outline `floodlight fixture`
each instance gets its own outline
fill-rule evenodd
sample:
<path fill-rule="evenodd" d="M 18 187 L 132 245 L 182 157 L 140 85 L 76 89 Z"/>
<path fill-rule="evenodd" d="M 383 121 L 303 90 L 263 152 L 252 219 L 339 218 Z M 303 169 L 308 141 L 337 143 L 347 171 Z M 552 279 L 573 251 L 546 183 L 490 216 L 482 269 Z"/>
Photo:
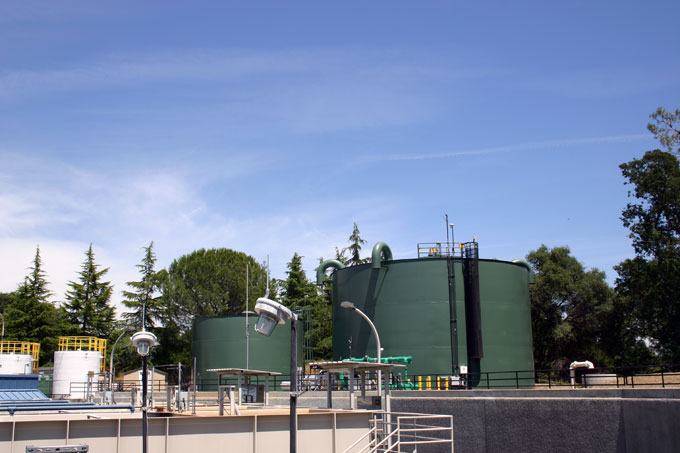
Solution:
<path fill-rule="evenodd" d="M 145 357 L 149 355 L 151 348 L 158 344 L 157 337 L 153 333 L 145 331 L 140 331 L 131 336 L 131 340 L 133 344 L 136 348 L 139 355 Z"/>
<path fill-rule="evenodd" d="M 279 303 L 264 297 L 261 297 L 256 300 L 255 311 L 259 316 L 255 328 L 256 332 L 270 337 L 277 324 L 285 324 L 289 319 L 297 322 L 297 315 L 294 313 L 287 307 Z"/>

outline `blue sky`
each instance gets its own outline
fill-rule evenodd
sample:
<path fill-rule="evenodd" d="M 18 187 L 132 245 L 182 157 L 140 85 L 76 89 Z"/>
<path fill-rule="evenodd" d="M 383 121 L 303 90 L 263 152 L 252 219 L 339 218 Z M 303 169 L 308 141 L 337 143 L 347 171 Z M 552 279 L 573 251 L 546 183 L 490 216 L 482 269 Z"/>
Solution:
<path fill-rule="evenodd" d="M 455 223 L 456 241 L 478 238 L 482 258 L 515 259 L 542 245 L 568 245 L 583 265 L 604 269 L 611 284 L 616 277 L 612 267 L 633 253 L 619 218 L 628 194 L 617 166 L 658 146 L 646 129 L 649 114 L 659 106 L 680 107 L 680 52 L 676 43 L 679 2 L 407 2 L 403 1 L 283 2 L 2 2 L 0 6 L 0 291 L 11 291 L 20 283 L 39 243 L 55 300 L 61 300 L 68 280 L 75 280 L 89 243 L 93 243 L 98 263 L 109 268 L 118 301 L 125 282 L 136 278 L 143 247 L 153 239 L 160 269 L 181 255 L 203 247 L 226 247 L 249 253 L 261 261 L 270 256 L 273 277 L 285 278 L 285 264 L 298 251 L 310 276 L 319 257 L 332 258 L 335 246 L 344 246 L 356 220 L 369 249 L 376 241 L 387 241 L 397 258 L 415 257 L 417 242 L 445 240 L 444 213 Z"/>

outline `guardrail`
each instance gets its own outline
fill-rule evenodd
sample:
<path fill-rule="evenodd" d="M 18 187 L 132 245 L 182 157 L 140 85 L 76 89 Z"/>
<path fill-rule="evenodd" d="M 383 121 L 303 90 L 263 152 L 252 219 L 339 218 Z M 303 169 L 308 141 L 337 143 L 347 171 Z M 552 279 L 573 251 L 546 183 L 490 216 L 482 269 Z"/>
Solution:
<path fill-rule="evenodd" d="M 574 383 L 570 379 L 570 372 L 569 368 L 557 369 L 525 370 L 499 371 L 476 373 L 467 373 L 456 376 L 437 374 L 413 375 L 407 377 L 397 376 L 390 382 L 390 390 L 457 390 L 480 389 L 589 388 L 680 388 L 680 365 L 646 365 L 648 366 L 582 368 L 576 369 Z M 301 391 L 326 391 L 329 384 L 327 374 L 298 375 L 298 381 Z M 108 390 L 107 384 L 103 381 L 71 383 L 71 390 L 89 395 Z M 238 385 L 237 378 L 224 378 L 220 381 L 213 379 L 198 379 L 196 385 L 197 391 L 217 391 L 220 385 Z M 270 376 L 269 391 L 289 391 L 290 377 L 286 375 Z M 140 382 L 116 382 L 113 389 L 117 392 L 141 392 Z M 176 392 L 177 385 L 157 382 L 150 384 L 147 392 L 164 395 L 169 388 Z M 331 375 L 330 385 L 333 390 L 347 390 L 348 384 L 346 376 Z M 264 378 L 252 377 L 242 382 L 244 388 L 255 391 L 256 387 L 265 386 Z M 377 380 L 368 378 L 367 383 L 367 390 L 377 390 Z M 193 385 L 187 382 L 182 384 L 182 392 L 193 392 Z"/>
<path fill-rule="evenodd" d="M 418 446 L 433 444 L 450 445 L 450 451 L 454 452 L 453 419 L 451 415 L 439 415 L 412 413 L 384 412 L 380 411 L 373 414 L 370 430 L 346 449 L 343 453 L 364 453 L 418 451 Z"/>

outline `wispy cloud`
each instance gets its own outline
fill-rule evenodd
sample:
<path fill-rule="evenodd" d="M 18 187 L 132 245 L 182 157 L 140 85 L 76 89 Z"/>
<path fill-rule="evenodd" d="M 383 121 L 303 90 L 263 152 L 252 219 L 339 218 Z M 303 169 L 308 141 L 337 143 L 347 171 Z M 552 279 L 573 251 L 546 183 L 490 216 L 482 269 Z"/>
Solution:
<path fill-rule="evenodd" d="M 359 159 L 363 163 L 381 161 L 411 161 L 441 159 L 445 159 L 462 156 L 512 152 L 537 150 L 558 148 L 591 144 L 606 143 L 627 142 L 648 139 L 650 134 L 632 134 L 630 135 L 609 136 L 571 139 L 550 140 L 544 141 L 530 142 L 519 144 L 490 147 L 469 149 L 454 151 L 434 153 L 410 154 L 374 155 L 365 156 Z"/>
<path fill-rule="evenodd" d="M 163 53 L 115 55 L 61 67 L 55 67 L 38 70 L 6 70 L 0 73 L 0 99 L 16 102 L 56 94 L 73 94 L 72 103 L 100 115 L 131 112 L 128 104 L 123 110 L 115 103 L 120 98 L 126 99 L 127 93 L 112 95 L 129 88 L 146 93 L 180 83 L 178 89 L 186 98 L 182 100 L 188 110 L 206 112 L 206 116 L 225 118 L 227 125 L 238 129 L 266 127 L 301 134 L 410 124 L 431 117 L 444 105 L 444 101 L 432 89 L 433 85 L 456 83 L 485 76 L 489 70 L 471 68 L 462 70 L 440 65 L 433 55 L 419 55 L 409 64 L 401 62 L 402 56 L 392 56 L 388 53 L 351 52 L 323 49 L 276 51 L 258 51 L 227 49 L 199 49 Z M 163 111 L 157 107 L 157 98 L 152 98 L 145 106 L 146 118 L 161 115 Z M 186 89 L 186 82 L 201 89 L 196 92 Z"/>
<path fill-rule="evenodd" d="M 383 239 L 390 231 L 384 229 L 384 220 L 394 218 L 398 210 L 393 200 L 377 195 L 359 200 L 336 198 L 332 204 L 325 200 L 300 201 L 273 208 L 260 198 L 251 199 L 247 190 L 230 194 L 232 200 L 220 200 L 219 206 L 213 203 L 203 187 L 208 181 L 196 178 L 194 170 L 183 168 L 181 164 L 172 167 L 127 173 L 119 168 L 102 167 L 97 170 L 66 164 L 43 157 L 39 159 L 5 153 L 1 156 L 10 164 L 0 171 L 0 248 L 3 258 L 0 268 L 0 292 L 13 291 L 26 274 L 37 245 L 39 244 L 55 300 L 62 300 L 69 280 L 75 280 L 87 247 L 92 241 L 99 265 L 112 268 L 107 277 L 116 286 L 114 301 L 120 306 L 120 291 L 125 288 L 125 282 L 138 279 L 136 266 L 142 257 L 141 247 L 155 241 L 159 268 L 168 266 L 172 260 L 199 248 L 226 247 L 245 252 L 261 260 L 270 254 L 273 277 L 284 278 L 287 263 L 295 251 L 304 256 L 305 269 L 311 273 L 317 264 L 317 258 L 334 256 L 333 246 L 346 244 L 354 219 L 361 224 L 363 236 Z M 266 190 L 276 190 L 276 181 L 262 180 Z M 229 208 L 235 203 L 251 207 L 246 212 Z M 397 229 L 399 223 L 391 220 L 390 227 Z"/>

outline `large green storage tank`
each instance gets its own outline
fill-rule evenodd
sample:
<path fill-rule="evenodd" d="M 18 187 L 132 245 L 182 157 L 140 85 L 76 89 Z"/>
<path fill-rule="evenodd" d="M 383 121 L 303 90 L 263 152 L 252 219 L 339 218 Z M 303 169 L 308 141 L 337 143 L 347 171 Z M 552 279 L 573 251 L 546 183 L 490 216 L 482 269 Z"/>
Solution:
<path fill-rule="evenodd" d="M 458 375 L 462 373 L 481 373 L 484 380 L 487 372 L 533 370 L 532 334 L 530 316 L 529 285 L 533 275 L 527 263 L 477 259 L 477 243 L 466 243 L 465 248 L 473 244 L 471 259 L 466 259 L 462 246 L 448 249 L 458 251 L 447 256 L 437 253 L 415 259 L 392 260 L 391 252 L 386 255 L 378 250 L 376 263 L 376 248 L 372 263 L 336 269 L 332 276 L 333 292 L 333 339 L 334 359 L 339 360 L 351 357 L 376 356 L 376 343 L 370 327 L 357 313 L 339 307 L 342 301 L 350 301 L 373 321 L 380 336 L 383 357 L 411 355 L 414 361 L 409 367 L 409 375 Z M 329 266 L 322 264 L 321 273 Z M 503 386 L 498 381 L 490 386 Z M 503 376 L 491 374 L 492 379 Z M 475 292 L 478 301 L 475 309 Z M 473 378 L 470 385 L 477 385 Z"/>
<path fill-rule="evenodd" d="M 200 390 L 214 390 L 217 382 L 217 374 L 205 370 L 219 368 L 246 368 L 246 320 L 244 314 L 234 316 L 200 317 L 194 318 L 192 334 L 192 350 L 196 363 Z M 281 373 L 287 381 L 290 374 L 290 348 L 291 322 L 278 325 L 270 337 L 266 337 L 255 332 L 254 327 L 257 320 L 257 315 L 250 315 L 249 320 L 249 338 L 248 347 L 249 353 L 248 368 L 253 370 L 270 371 Z M 298 322 L 298 363 L 302 365 L 301 356 L 303 330 Z"/>

